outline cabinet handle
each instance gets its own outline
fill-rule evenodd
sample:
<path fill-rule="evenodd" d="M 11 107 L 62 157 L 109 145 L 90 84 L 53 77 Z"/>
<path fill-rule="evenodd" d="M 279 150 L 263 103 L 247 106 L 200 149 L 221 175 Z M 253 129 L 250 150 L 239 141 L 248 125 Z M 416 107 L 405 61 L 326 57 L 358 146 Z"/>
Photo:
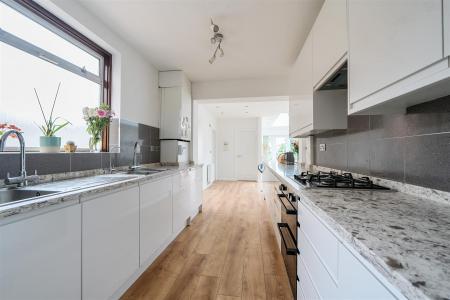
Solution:
<path fill-rule="evenodd" d="M 290 229 L 287 223 L 277 223 L 277 224 L 285 249 L 287 255 L 295 255 L 300 254 L 300 253 L 296 245 L 297 244 L 295 238 Z M 287 232 L 289 236 L 290 245 L 288 247 L 288 243 L 283 232 Z"/>
<path fill-rule="evenodd" d="M 277 195 L 279 200 L 285 209 L 286 213 L 292 215 L 297 215 L 297 210 L 288 208 L 285 203 L 284 204 L 283 198 L 287 198 L 285 194 L 279 194 Z"/>

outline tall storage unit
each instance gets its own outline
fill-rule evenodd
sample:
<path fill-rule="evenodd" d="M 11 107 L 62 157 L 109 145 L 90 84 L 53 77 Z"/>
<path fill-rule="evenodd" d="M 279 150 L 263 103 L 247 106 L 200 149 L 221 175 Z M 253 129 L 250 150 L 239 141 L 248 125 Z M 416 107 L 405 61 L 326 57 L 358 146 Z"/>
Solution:
<path fill-rule="evenodd" d="M 159 84 L 161 95 L 161 127 L 160 131 L 161 147 L 161 162 L 166 163 L 185 163 L 189 161 L 189 144 L 192 134 L 192 109 L 191 86 L 190 82 L 182 71 L 168 71 L 159 73 Z"/>

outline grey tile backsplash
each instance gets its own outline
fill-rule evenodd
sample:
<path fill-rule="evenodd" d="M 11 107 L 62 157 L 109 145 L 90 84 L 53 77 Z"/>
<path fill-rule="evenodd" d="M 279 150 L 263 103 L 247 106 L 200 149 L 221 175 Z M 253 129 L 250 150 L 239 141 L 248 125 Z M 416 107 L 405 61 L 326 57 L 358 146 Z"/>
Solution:
<path fill-rule="evenodd" d="M 32 174 L 37 170 L 38 174 L 42 175 L 58 173 L 81 171 L 93 169 L 109 168 L 110 162 L 110 158 L 113 166 L 125 166 L 131 164 L 133 157 L 133 146 L 137 139 L 143 139 L 143 143 L 142 152 L 139 157 L 141 163 L 156 163 L 160 161 L 160 152 L 159 129 L 154 127 L 128 121 L 122 119 L 120 122 L 120 153 L 83 153 L 85 152 L 48 154 L 42 153 L 27 153 L 26 161 L 27 173 Z M 13 177 L 19 173 L 19 163 L 20 159 L 18 153 L 6 152 L 0 154 L 0 180 L 6 177 L 8 171 Z M 112 152 L 117 152 L 114 148 Z"/>
<path fill-rule="evenodd" d="M 322 166 L 379 177 L 446 191 L 450 191 L 450 96 L 407 108 L 407 114 L 363 116 L 348 116 L 348 130 L 334 131 L 316 135 L 314 139 L 315 149 L 315 164 Z M 319 144 L 326 144 L 326 152 L 319 152 Z"/>

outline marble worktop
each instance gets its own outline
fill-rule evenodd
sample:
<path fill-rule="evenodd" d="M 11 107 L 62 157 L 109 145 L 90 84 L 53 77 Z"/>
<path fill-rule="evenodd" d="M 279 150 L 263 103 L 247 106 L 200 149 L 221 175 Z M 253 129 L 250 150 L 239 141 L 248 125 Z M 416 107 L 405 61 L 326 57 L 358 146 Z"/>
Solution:
<path fill-rule="evenodd" d="M 154 164 L 144 166 L 164 170 L 160 172 L 148 175 L 141 175 L 121 173 L 105 174 L 104 170 L 89 171 L 85 173 L 81 172 L 77 172 L 77 174 L 57 174 L 53 175 L 52 180 L 36 185 L 23 188 L 33 190 L 37 189 L 41 191 L 56 191 L 58 192 L 47 196 L 42 196 L 28 200 L 20 201 L 0 206 L 0 224 L 9 220 L 4 219 L 16 217 L 19 215 L 29 213 L 35 210 L 46 208 L 60 204 L 79 203 L 98 194 L 122 188 L 173 175 L 181 171 L 187 170 L 191 168 L 201 167 L 201 165 L 188 164 L 180 165 L 165 165 Z"/>
<path fill-rule="evenodd" d="M 289 177 L 300 171 L 296 166 L 288 166 L 274 162 L 265 164 L 279 179 L 297 192 L 303 203 L 316 213 L 334 232 L 339 238 L 357 251 L 409 299 L 450 299 L 450 207 L 449 203 L 431 200 L 396 191 L 381 191 L 304 188 Z"/>

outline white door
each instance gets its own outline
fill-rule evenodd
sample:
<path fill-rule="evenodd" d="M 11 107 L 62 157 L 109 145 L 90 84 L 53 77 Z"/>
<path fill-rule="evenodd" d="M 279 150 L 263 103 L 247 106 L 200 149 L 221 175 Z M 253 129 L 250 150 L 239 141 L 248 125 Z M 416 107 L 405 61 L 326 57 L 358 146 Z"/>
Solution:
<path fill-rule="evenodd" d="M 256 180 L 257 178 L 257 134 L 256 130 L 237 130 L 235 138 L 236 152 L 235 168 L 236 180 Z"/>

